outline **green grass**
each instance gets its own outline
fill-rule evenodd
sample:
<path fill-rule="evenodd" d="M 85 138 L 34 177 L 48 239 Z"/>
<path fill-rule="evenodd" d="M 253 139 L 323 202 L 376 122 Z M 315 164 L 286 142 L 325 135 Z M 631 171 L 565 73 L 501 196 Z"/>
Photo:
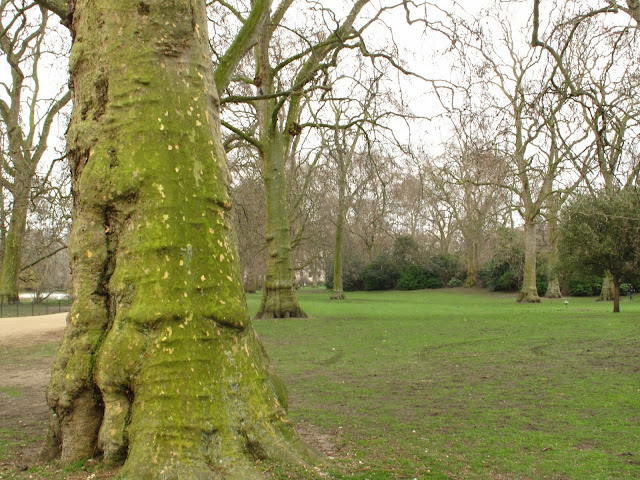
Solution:
<path fill-rule="evenodd" d="M 0 368 L 12 365 L 18 365 L 24 367 L 28 367 L 36 365 L 42 361 L 42 359 L 49 358 L 53 359 L 58 351 L 60 344 L 59 342 L 46 342 L 23 347 L 0 346 Z"/>
<path fill-rule="evenodd" d="M 10 397 L 17 397 L 22 396 L 22 393 L 17 389 L 14 387 L 9 386 L 5 387 L 0 387 L 0 393 L 4 394 Z"/>
<path fill-rule="evenodd" d="M 588 299 L 549 300 L 529 305 L 516 304 L 514 296 L 474 290 L 448 289 L 435 291 L 350 293 L 346 302 L 328 301 L 329 291 L 300 291 L 299 301 L 311 318 L 254 322 L 277 370 L 289 384 L 292 420 L 310 422 L 334 437 L 339 450 L 335 477 L 360 479 L 422 478 L 463 479 L 640 479 L 640 302 L 623 301 L 620 314 L 611 314 L 612 305 Z M 251 314 L 258 310 L 259 295 L 248 296 Z"/>
<path fill-rule="evenodd" d="M 332 443 L 334 462 L 311 471 L 266 462 L 262 468 L 273 479 L 317 480 L 323 478 L 384 480 L 388 479 L 619 480 L 640 478 L 640 299 L 622 301 L 621 314 L 611 314 L 612 304 L 595 302 L 593 298 L 549 301 L 530 305 L 517 304 L 513 295 L 493 294 L 478 290 L 446 289 L 410 292 L 352 292 L 344 302 L 330 301 L 328 291 L 301 290 L 298 299 L 311 318 L 253 322 L 276 368 L 289 386 L 291 419 L 311 426 Z M 108 476 L 97 463 L 63 469 L 55 464 L 31 467 L 27 472 L 0 472 L 0 478 L 81 479 L 96 471 L 100 479 Z M 18 363 L 29 367 L 55 355 L 56 343 L 22 348 L 3 348 L 0 352 L 0 368 Z M 18 445 L 38 441 L 14 429 L 0 428 L 0 462 Z M 260 295 L 249 295 L 248 302 L 252 315 L 258 310 Z"/>

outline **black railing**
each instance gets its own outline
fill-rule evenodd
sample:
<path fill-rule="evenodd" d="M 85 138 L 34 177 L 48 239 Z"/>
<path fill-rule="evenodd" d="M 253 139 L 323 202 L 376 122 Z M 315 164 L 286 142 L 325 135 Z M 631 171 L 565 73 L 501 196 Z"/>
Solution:
<path fill-rule="evenodd" d="M 23 302 L 11 304 L 4 303 L 0 303 L 0 318 L 34 316 L 45 315 L 57 313 L 68 312 L 70 309 L 72 301 L 70 300 L 51 300 L 40 302 Z"/>

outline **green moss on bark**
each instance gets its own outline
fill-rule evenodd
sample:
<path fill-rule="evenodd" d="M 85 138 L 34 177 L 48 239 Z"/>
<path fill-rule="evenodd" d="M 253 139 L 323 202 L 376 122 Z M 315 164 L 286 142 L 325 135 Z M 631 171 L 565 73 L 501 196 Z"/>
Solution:
<path fill-rule="evenodd" d="M 72 57 L 72 71 L 76 102 L 69 132 L 75 203 L 74 226 L 70 242 L 76 296 L 48 392 L 52 425 L 45 453 L 71 461 L 101 452 L 108 463 L 125 463 L 117 477 L 134 479 L 183 478 L 257 478 L 253 462 L 262 457 L 298 463 L 309 461 L 314 455 L 301 443 L 286 416 L 284 389 L 269 368 L 267 359 L 252 329 L 243 293 L 229 211 L 228 172 L 220 138 L 217 95 L 211 72 L 204 1 L 148 0 L 143 8 L 124 0 L 77 1 L 72 28 L 76 34 Z"/>
<path fill-rule="evenodd" d="M 536 225 L 534 220 L 525 220 L 525 260 L 523 282 L 521 290 L 518 297 L 518 302 L 532 303 L 536 303 L 540 302 L 540 298 L 538 294 L 536 280 L 536 262 L 537 252 Z"/>
<path fill-rule="evenodd" d="M 256 317 L 260 319 L 281 318 L 306 318 L 307 316 L 299 305 L 295 294 L 293 270 L 291 258 L 290 222 L 286 202 L 287 196 L 286 189 L 285 166 L 287 143 L 286 137 L 278 132 L 272 132 L 268 147 L 263 150 L 265 191 L 267 196 L 266 205 L 266 237 L 268 257 L 267 269 L 261 305 Z"/>

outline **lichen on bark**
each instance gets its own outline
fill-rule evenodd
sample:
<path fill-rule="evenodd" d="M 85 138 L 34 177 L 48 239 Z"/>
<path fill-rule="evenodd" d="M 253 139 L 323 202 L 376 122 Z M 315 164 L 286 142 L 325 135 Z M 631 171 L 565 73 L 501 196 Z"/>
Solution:
<path fill-rule="evenodd" d="M 205 2 L 200 0 L 148 0 L 138 3 L 121 0 L 77 0 L 72 25 L 75 36 L 70 65 L 74 89 L 74 110 L 68 136 L 74 192 L 74 222 L 69 248 L 72 264 L 76 299 L 69 315 L 63 341 L 54 365 L 47 397 L 51 412 L 51 428 L 42 454 L 69 462 L 100 453 L 108 463 L 123 464 L 117 477 L 131 479 L 188 478 L 260 478 L 253 461 L 264 458 L 305 464 L 315 455 L 301 443 L 286 415 L 286 391 L 273 371 L 250 323 L 239 272 L 234 236 L 230 225 L 227 166 L 220 140 L 219 109 L 208 48 Z"/>

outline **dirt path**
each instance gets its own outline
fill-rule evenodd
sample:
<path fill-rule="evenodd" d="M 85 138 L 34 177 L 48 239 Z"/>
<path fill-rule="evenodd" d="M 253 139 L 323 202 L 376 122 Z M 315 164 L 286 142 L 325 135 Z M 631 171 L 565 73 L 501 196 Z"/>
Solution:
<path fill-rule="evenodd" d="M 4 318 L 0 319 L 0 433 L 0 444 L 8 441 L 6 454 L 0 460 L 0 478 L 23 478 L 17 473 L 37 463 L 37 456 L 40 445 L 40 439 L 46 428 L 48 413 L 45 397 L 46 388 L 50 377 L 51 367 L 57 346 L 61 340 L 66 320 L 66 313 L 33 317 Z"/>
<path fill-rule="evenodd" d="M 0 346 L 21 346 L 30 344 L 42 340 L 47 341 L 48 339 L 57 335 L 61 338 L 62 332 L 66 323 L 67 312 L 57 314 L 27 317 L 0 318 Z"/>

